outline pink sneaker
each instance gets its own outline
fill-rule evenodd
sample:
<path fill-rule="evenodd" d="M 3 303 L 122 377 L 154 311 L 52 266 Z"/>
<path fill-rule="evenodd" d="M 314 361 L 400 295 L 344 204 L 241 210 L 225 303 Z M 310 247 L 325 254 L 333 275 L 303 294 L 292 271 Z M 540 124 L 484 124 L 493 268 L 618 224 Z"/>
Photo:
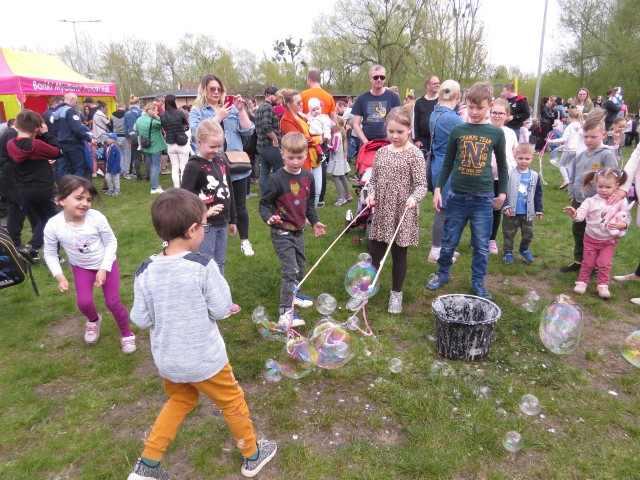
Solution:
<path fill-rule="evenodd" d="M 124 354 L 128 354 L 132 353 L 136 351 L 136 345 L 135 341 L 136 337 L 132 334 L 131 336 L 121 338 L 121 341 L 122 351 Z"/>
<path fill-rule="evenodd" d="M 587 284 L 584 282 L 579 281 L 575 282 L 574 292 L 581 295 L 585 293 L 587 288 Z"/>
<path fill-rule="evenodd" d="M 349 201 L 353 200 L 353 196 L 349 194 L 350 195 L 345 196 L 345 200 L 348 201 Z"/>
<path fill-rule="evenodd" d="M 85 343 L 90 344 L 95 344 L 98 340 L 100 336 L 100 330 L 102 318 L 99 314 L 98 316 L 98 320 L 93 322 L 89 321 L 86 322 L 86 328 L 84 338 Z"/>
<path fill-rule="evenodd" d="M 499 253 L 499 251 L 495 240 L 490 240 L 489 243 L 489 253 L 495 255 Z"/>
<path fill-rule="evenodd" d="M 228 318 L 232 315 L 236 314 L 241 311 L 241 307 L 238 305 L 234 303 L 233 303 L 229 312 L 224 318 Z"/>

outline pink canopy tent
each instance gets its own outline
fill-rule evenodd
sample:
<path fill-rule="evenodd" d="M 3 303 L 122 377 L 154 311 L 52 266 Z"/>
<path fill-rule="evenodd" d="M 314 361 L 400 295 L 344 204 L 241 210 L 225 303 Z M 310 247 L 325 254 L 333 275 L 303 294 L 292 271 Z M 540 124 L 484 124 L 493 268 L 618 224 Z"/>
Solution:
<path fill-rule="evenodd" d="M 48 97 L 73 92 L 77 94 L 79 98 L 90 96 L 96 99 L 100 98 L 112 107 L 115 102 L 116 92 L 115 84 L 96 81 L 85 77 L 74 71 L 57 58 L 53 56 L 0 48 L 0 115 L 4 121 L 8 118 L 13 118 L 23 106 L 42 113 L 47 107 Z"/>

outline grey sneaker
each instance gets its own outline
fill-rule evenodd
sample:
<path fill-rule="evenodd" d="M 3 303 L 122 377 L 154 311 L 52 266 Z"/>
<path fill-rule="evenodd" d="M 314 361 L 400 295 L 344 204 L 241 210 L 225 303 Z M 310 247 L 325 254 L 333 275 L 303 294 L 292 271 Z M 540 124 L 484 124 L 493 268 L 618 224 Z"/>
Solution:
<path fill-rule="evenodd" d="M 144 464 L 141 458 L 138 458 L 135 466 L 133 470 L 128 477 L 127 480 L 169 480 L 170 478 L 168 473 L 159 465 L 155 467 L 150 467 Z"/>
<path fill-rule="evenodd" d="M 402 312 L 403 293 L 399 292 L 391 291 L 389 301 L 388 308 L 388 312 L 394 314 L 398 314 Z"/>
<path fill-rule="evenodd" d="M 257 442 L 259 453 L 257 460 L 250 460 L 246 458 L 243 459 L 243 464 L 241 470 L 242 475 L 246 477 L 253 477 L 258 474 L 263 467 L 273 458 L 277 450 L 277 444 L 273 441 L 262 439 Z"/>

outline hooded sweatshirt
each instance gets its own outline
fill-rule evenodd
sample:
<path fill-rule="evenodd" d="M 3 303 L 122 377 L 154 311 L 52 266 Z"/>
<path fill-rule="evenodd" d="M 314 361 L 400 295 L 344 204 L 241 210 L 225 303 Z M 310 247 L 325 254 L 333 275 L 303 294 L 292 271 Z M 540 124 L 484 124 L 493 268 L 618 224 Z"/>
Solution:
<path fill-rule="evenodd" d="M 55 139 L 48 133 L 38 139 L 16 137 L 10 140 L 7 145 L 8 152 L 10 156 L 16 164 L 15 171 L 16 182 L 19 190 L 53 190 L 54 184 L 53 176 L 49 160 L 53 160 L 58 158 L 63 155 L 61 151 L 56 145 Z"/>
<path fill-rule="evenodd" d="M 584 185 L 583 181 L 586 173 L 604 168 L 617 168 L 618 164 L 614 151 L 610 148 L 602 145 L 593 149 L 588 149 L 579 154 L 573 163 L 573 167 L 569 174 L 570 182 L 568 188 L 569 197 L 580 203 L 596 194 L 596 189 L 595 185 L 586 190 L 582 189 Z"/>

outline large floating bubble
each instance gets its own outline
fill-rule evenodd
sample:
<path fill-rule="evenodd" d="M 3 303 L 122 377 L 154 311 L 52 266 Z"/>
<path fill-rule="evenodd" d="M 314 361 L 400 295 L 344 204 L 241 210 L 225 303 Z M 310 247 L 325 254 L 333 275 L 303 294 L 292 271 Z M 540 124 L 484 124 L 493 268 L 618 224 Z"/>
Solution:
<path fill-rule="evenodd" d="M 578 346 L 583 328 L 582 315 L 577 305 L 573 302 L 569 296 L 561 294 L 557 296 L 555 302 L 543 310 L 541 320 L 539 331 L 539 337 L 547 349 L 556 354 L 564 354 L 571 353 Z"/>
<path fill-rule="evenodd" d="M 379 281 L 374 286 L 373 281 L 377 273 L 375 268 L 370 263 L 362 262 L 358 262 L 349 269 L 345 278 L 345 287 L 350 296 L 359 299 L 367 299 L 374 296 L 379 291 Z"/>
<path fill-rule="evenodd" d="M 259 85 L 265 85 L 267 81 L 266 75 L 262 73 L 261 72 L 258 76 L 257 74 L 256 80 Z"/>
<path fill-rule="evenodd" d="M 264 306 L 260 305 L 260 306 L 256 307 L 253 312 L 252 315 L 252 319 L 254 323 L 259 324 L 263 323 L 263 322 L 268 320 L 268 317 L 267 312 Z"/>
<path fill-rule="evenodd" d="M 341 367 L 353 358 L 355 353 L 353 348 L 354 340 L 349 332 L 343 326 L 333 322 L 322 322 L 317 325 L 312 332 L 310 340 L 317 353 L 317 358 L 316 363 L 318 367 L 326 369 L 335 369 Z"/>
<path fill-rule="evenodd" d="M 277 382 L 281 380 L 282 376 L 280 365 L 276 360 L 272 359 L 268 359 L 265 363 L 263 370 L 263 376 L 266 381 L 271 382 Z"/>
<path fill-rule="evenodd" d="M 313 343 L 302 337 L 297 337 L 288 340 L 283 350 L 280 355 L 279 363 L 282 374 L 288 378 L 295 379 L 299 379 L 307 375 L 313 370 L 318 358 L 318 354 L 315 349 Z"/>
<path fill-rule="evenodd" d="M 361 262 L 368 263 L 372 263 L 372 258 L 370 254 L 365 252 L 363 253 L 361 253 L 358 257 L 358 261 Z"/>
<path fill-rule="evenodd" d="M 259 333 L 265 338 L 271 340 L 286 341 L 287 335 L 287 331 L 286 327 L 277 323 L 272 322 L 265 320 L 260 323 L 257 326 Z"/>
<path fill-rule="evenodd" d="M 636 367 L 640 368 L 640 330 L 636 330 L 629 335 L 625 340 L 624 344 L 621 348 L 621 352 L 624 358 L 630 363 Z"/>
<path fill-rule="evenodd" d="M 522 447 L 522 439 L 521 435 L 517 432 L 513 431 L 508 431 L 504 437 L 502 442 L 505 449 L 513 453 L 518 452 Z"/>
<path fill-rule="evenodd" d="M 327 293 L 322 293 L 317 297 L 316 302 L 316 308 L 319 313 L 323 315 L 329 315 L 334 312 L 337 306 L 337 302 L 334 297 Z"/>
<path fill-rule="evenodd" d="M 540 403 L 538 398 L 531 394 L 526 394 L 521 397 L 519 405 L 520 410 L 526 415 L 531 416 L 536 415 L 540 412 L 541 408 Z"/>

